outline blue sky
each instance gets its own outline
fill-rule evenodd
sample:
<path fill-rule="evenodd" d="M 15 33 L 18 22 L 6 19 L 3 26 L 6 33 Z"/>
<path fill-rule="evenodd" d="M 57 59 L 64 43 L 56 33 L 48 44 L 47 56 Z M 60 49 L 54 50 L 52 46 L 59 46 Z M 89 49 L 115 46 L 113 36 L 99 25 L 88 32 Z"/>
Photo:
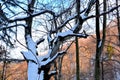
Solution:
<path fill-rule="evenodd" d="M 63 7 L 64 5 L 64 9 L 65 8 L 69 6 L 71 1 L 74 1 L 72 0 L 39 0 L 39 2 L 40 2 L 38 5 L 39 7 L 39 4 L 41 5 L 43 4 L 41 4 L 40 3 L 41 3 L 45 4 L 43 6 L 45 5 L 45 8 L 52 10 L 50 9 L 54 9 L 55 12 L 60 12 L 58 11 L 62 8 L 58 8 L 62 6 Z M 24 41 L 21 43 L 25 44 L 24 39 L 24 29 L 20 27 L 20 31 L 18 31 L 18 37 L 20 41 Z M 11 53 L 16 53 L 16 54 L 20 53 L 21 49 L 23 49 L 23 45 L 22 47 L 18 42 L 17 45 L 16 44 L 17 47 L 17 51 L 16 49 L 11 51 L 13 52 Z M 16 7 L 18 8 L 14 7 L 9 7 L 17 13 L 24 11 L 20 8 L 18 7 Z M 91 24 L 92 23 L 91 27 L 92 26 L 91 29 L 92 27 L 91 31 L 93 28 L 94 27 L 96 26 L 92 24 L 94 24 L 95 23 L 91 20 L 88 20 L 88 23 Z M 26 16 L 24 13 L 20 13 L 22 14 L 17 15 L 17 17 L 21 17 Z M 24 9 L 27 9 L 27 6 L 23 4 L 22 5 Z M 21 0 L 19 1 L 25 1 L 23 2 L 27 3 L 27 0 Z M 10 12 L 6 10 L 4 11 L 7 11 L 12 17 L 12 13 L 11 15 Z M 34 26 L 38 26 L 35 28 L 41 28 L 41 26 L 37 27 L 39 26 L 37 25 Z M 36 35 L 34 36 L 39 36 L 35 33 Z M 45 45 L 45 43 L 41 44 L 44 45 Z M 86 29 L 90 31 L 88 28 Z M 85 6 L 87 5 L 85 4 L 84 4 Z M 87 26 L 86 23 L 85 26 Z M 42 29 L 43 31 L 43 26 Z M 3 7 L 4 9 L 4 6 Z M 39 17 L 38 18 L 39 20 Z M 19 58 L 19 55 L 18 56 Z"/>

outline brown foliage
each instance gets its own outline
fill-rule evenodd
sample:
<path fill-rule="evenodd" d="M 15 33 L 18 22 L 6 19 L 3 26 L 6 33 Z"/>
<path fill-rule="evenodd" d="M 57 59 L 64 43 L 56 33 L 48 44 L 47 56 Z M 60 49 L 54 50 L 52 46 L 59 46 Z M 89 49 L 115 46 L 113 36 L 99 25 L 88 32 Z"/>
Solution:
<path fill-rule="evenodd" d="M 5 76 L 5 80 L 27 80 L 27 72 L 26 74 L 27 70 L 27 66 L 26 62 L 22 62 L 20 63 L 7 63 L 6 69 L 5 72 L 6 73 Z M 0 72 L 2 72 L 2 64 L 1 62 L 0 68 Z"/>

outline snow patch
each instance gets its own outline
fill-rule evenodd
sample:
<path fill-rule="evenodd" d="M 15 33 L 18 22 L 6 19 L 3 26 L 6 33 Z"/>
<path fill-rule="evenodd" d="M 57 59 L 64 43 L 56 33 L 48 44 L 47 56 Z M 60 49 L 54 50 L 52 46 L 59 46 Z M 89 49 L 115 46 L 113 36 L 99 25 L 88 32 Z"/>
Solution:
<path fill-rule="evenodd" d="M 28 35 L 26 36 L 27 40 L 27 44 L 29 49 L 35 54 L 36 54 L 36 44 L 32 39 L 30 35 Z"/>
<path fill-rule="evenodd" d="M 38 74 L 38 65 L 37 65 L 34 63 L 30 61 L 29 60 L 28 69 L 28 80 L 39 80 L 37 79 L 39 75 Z M 42 78 L 42 77 L 41 76 L 41 78 Z"/>
<path fill-rule="evenodd" d="M 99 49 L 101 47 L 102 43 L 101 39 L 98 46 Z"/>
<path fill-rule="evenodd" d="M 49 75 L 50 74 L 53 74 L 57 72 L 55 71 L 50 71 Z"/>
<path fill-rule="evenodd" d="M 21 52 L 26 59 L 26 60 L 33 61 L 36 63 L 37 63 L 37 59 L 36 59 L 35 55 L 32 55 L 34 54 L 30 51 L 26 52 L 23 51 Z"/>
<path fill-rule="evenodd" d="M 31 4 L 32 0 L 28 0 L 28 4 Z"/>
<path fill-rule="evenodd" d="M 83 19 L 87 18 L 87 16 L 84 12 L 83 14 L 81 14 L 82 19 L 85 20 Z"/>
<path fill-rule="evenodd" d="M 44 71 L 42 70 L 40 74 L 40 75 L 39 79 L 36 80 L 44 80 Z"/>

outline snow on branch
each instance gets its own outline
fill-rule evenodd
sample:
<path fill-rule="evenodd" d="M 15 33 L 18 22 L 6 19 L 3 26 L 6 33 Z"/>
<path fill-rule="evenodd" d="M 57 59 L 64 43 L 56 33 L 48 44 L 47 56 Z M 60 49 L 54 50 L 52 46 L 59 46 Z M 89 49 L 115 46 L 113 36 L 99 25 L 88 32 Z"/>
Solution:
<path fill-rule="evenodd" d="M 52 57 L 49 56 L 49 59 L 48 57 L 45 61 L 41 61 L 39 68 L 40 67 L 47 65 L 51 63 L 59 56 L 63 54 L 65 54 L 72 44 L 74 42 L 71 42 L 71 44 L 69 44 L 65 50 L 59 52 L 55 52 L 57 53 Z M 50 49 L 49 53 L 47 54 L 50 54 L 52 50 Z"/>
<path fill-rule="evenodd" d="M 48 53 L 48 57 L 47 60 L 41 62 L 41 66 L 42 66 L 46 65 L 50 63 L 58 57 L 58 56 L 63 54 L 66 53 L 67 50 L 61 51 L 62 52 L 57 52 L 59 48 L 59 47 L 61 44 L 61 42 L 71 38 L 71 37 L 76 36 L 83 38 L 87 38 L 88 35 L 86 34 L 80 33 L 82 34 L 77 33 L 79 34 L 73 33 L 73 31 L 71 30 L 67 30 L 69 31 L 59 33 L 57 34 L 55 39 L 51 42 L 54 42 L 50 45 L 52 45 L 52 48 L 50 49 Z M 75 27 L 75 30 L 77 26 L 78 28 L 78 25 L 77 25 L 72 28 L 74 29 Z M 50 56 L 49 57 L 49 55 L 50 55 Z"/>
<path fill-rule="evenodd" d="M 26 35 L 25 38 L 26 36 L 26 40 L 28 51 L 26 52 L 22 51 L 21 53 L 22 53 L 26 60 L 31 61 L 35 63 L 39 63 L 39 61 L 36 55 L 37 52 L 36 49 L 37 44 L 33 41 L 30 35 Z"/>
<path fill-rule="evenodd" d="M 85 34 L 81 33 L 76 33 L 78 32 L 74 33 L 73 31 L 78 27 L 80 26 L 77 24 L 72 28 L 72 29 L 65 32 L 61 32 L 57 33 L 56 37 L 53 39 L 52 40 L 49 34 L 48 37 L 48 42 L 50 46 L 48 54 L 46 56 L 47 59 L 45 61 L 41 61 L 43 62 L 40 64 L 45 65 L 51 62 L 56 59 L 59 55 L 64 54 L 66 51 L 57 52 L 59 48 L 59 47 L 63 41 L 67 40 L 74 36 L 80 37 L 83 38 L 87 38 L 88 35 L 84 33 Z"/>
<path fill-rule="evenodd" d="M 86 18 L 87 18 L 92 6 L 93 6 L 96 1 L 97 0 L 91 0 L 88 4 L 87 8 L 79 13 L 82 14 L 83 12 L 83 15 L 80 15 L 81 23 L 81 25 Z M 51 31 L 52 33 L 56 33 L 57 31 L 58 30 L 62 28 L 70 21 L 76 18 L 77 16 L 77 14 L 75 14 L 71 16 L 66 19 L 63 24 L 60 25 L 57 29 L 56 31 L 56 29 Z"/>
<path fill-rule="evenodd" d="M 65 38 L 70 36 L 73 37 L 74 36 L 82 38 L 87 38 L 88 35 L 87 34 L 79 33 L 74 33 L 70 31 L 66 31 L 68 32 L 60 33 L 59 32 L 58 37 Z M 69 34 L 69 32 L 70 32 L 70 33 Z"/>
<path fill-rule="evenodd" d="M 96 1 L 97 0 L 90 0 L 86 9 L 85 14 L 86 15 L 88 15 L 90 11 L 91 8 Z"/>
<path fill-rule="evenodd" d="M 51 58 L 49 57 L 46 61 L 42 61 L 41 64 L 41 66 L 40 67 L 48 64 L 55 60 L 58 56 L 63 54 L 66 53 L 66 50 L 58 52 Z"/>
<path fill-rule="evenodd" d="M 81 16 L 84 21 L 85 17 L 86 19 L 90 11 L 92 6 L 93 6 L 96 1 L 97 0 L 90 0 L 86 9 L 85 10 L 85 11 Z"/>
<path fill-rule="evenodd" d="M 31 52 L 30 51 L 26 52 L 23 51 L 21 52 L 25 59 L 25 60 L 30 61 L 31 61 L 37 64 L 36 56 Z"/>
<path fill-rule="evenodd" d="M 78 28 L 76 27 L 80 27 L 78 23 L 75 25 L 73 25 L 75 26 L 71 29 L 65 32 L 58 33 L 57 36 L 58 37 L 64 38 L 68 37 L 72 36 L 71 37 L 75 36 L 83 38 L 86 38 L 88 36 L 85 32 L 85 34 L 81 33 L 81 34 L 77 32 L 74 33 L 74 31 Z"/>
<path fill-rule="evenodd" d="M 50 71 L 49 76 L 53 76 L 53 75 L 57 74 L 57 71 Z"/>
<path fill-rule="evenodd" d="M 79 19 L 82 19 L 80 21 L 81 25 L 85 19 L 86 19 L 90 11 L 92 6 L 93 6 L 96 1 L 97 0 L 91 0 L 88 4 L 87 8 L 79 13 L 82 14 L 83 12 L 83 15 L 80 15 Z M 60 25 L 57 29 L 56 31 L 56 29 L 51 31 L 52 33 L 56 33 L 57 31 L 58 30 L 62 28 L 70 21 L 76 18 L 77 16 L 77 14 L 75 14 L 73 15 L 68 17 L 63 23 L 63 24 Z"/>
<path fill-rule="evenodd" d="M 27 35 L 26 38 L 27 41 L 26 41 L 28 49 L 31 50 L 35 55 L 36 51 L 36 44 L 32 39 L 30 35 Z"/>

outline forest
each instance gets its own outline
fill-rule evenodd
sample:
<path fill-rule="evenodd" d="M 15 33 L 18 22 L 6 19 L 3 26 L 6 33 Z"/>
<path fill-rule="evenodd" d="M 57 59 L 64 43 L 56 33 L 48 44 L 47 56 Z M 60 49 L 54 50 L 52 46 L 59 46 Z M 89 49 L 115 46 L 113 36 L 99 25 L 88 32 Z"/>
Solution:
<path fill-rule="evenodd" d="M 120 80 L 120 0 L 0 0 L 0 80 Z"/>

